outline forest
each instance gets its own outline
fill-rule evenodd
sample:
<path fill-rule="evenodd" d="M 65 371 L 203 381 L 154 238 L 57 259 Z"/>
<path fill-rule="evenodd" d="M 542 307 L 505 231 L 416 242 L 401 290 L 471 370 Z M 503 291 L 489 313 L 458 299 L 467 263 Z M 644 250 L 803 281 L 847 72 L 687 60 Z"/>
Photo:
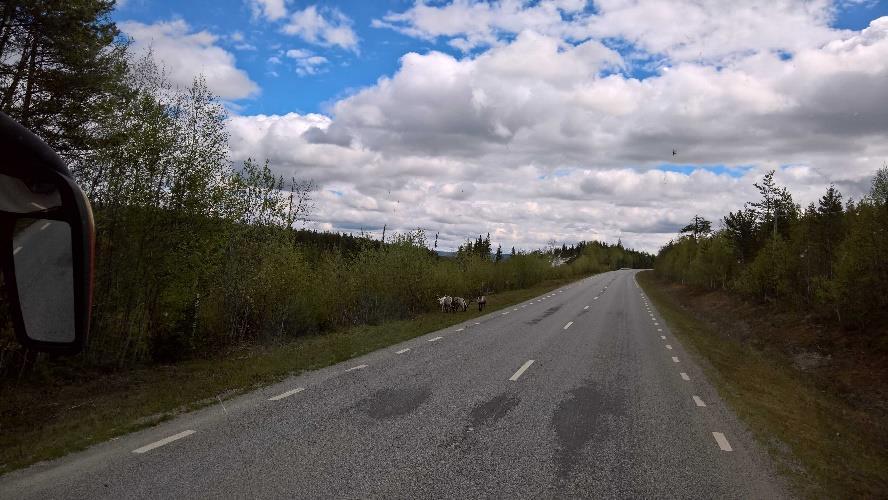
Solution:
<path fill-rule="evenodd" d="M 778 185 L 774 171 L 769 172 L 755 185 L 761 197 L 722 217 L 719 229 L 713 230 L 712 222 L 697 216 L 681 230 L 681 235 L 662 248 L 657 257 L 655 268 L 657 274 L 669 280 L 704 288 L 729 290 L 751 299 L 772 304 L 785 310 L 798 310 L 849 329 L 865 331 L 885 324 L 888 302 L 888 166 L 883 166 L 873 176 L 868 194 L 857 200 L 848 199 L 834 186 L 830 186 L 818 201 L 803 208 L 795 202 L 787 188 Z"/>
<path fill-rule="evenodd" d="M 469 296 L 537 285 L 545 280 L 574 278 L 621 267 L 651 267 L 654 256 L 598 242 L 514 254 L 505 260 L 491 255 L 490 238 L 462 248 L 454 258 L 439 258 L 424 229 L 389 235 L 384 242 L 361 236 L 316 232 L 304 229 L 313 212 L 312 192 L 317 188 L 311 180 L 277 177 L 268 162 L 252 160 L 236 165 L 231 162 L 226 129 L 227 110 L 201 77 L 185 88 L 174 86 L 149 54 L 138 58 L 128 52 L 129 43 L 110 19 L 112 0 L 79 0 L 70 2 L 25 1 L 4 3 L 0 30 L 0 110 L 34 131 L 63 157 L 93 205 L 96 224 L 96 266 L 91 331 L 86 350 L 70 363 L 114 369 L 213 355 L 247 342 L 267 342 L 407 317 L 435 309 L 435 297 L 445 294 Z M 0 377 L 21 377 L 38 371 L 46 356 L 19 348 L 8 323 L 0 331 Z"/>

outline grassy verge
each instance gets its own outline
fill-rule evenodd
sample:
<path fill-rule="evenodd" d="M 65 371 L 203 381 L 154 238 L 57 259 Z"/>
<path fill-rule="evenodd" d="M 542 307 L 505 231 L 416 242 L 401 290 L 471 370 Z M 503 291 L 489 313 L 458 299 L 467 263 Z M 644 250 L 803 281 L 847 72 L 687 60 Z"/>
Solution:
<path fill-rule="evenodd" d="M 719 309 L 721 317 L 713 321 L 704 320 L 710 311 L 690 294 L 680 293 L 679 287 L 661 282 L 650 271 L 638 274 L 638 281 L 676 335 L 697 358 L 722 397 L 752 430 L 801 496 L 842 498 L 849 497 L 884 497 L 888 492 L 888 453 L 886 449 L 885 421 L 871 411 L 851 403 L 833 388 L 818 383 L 795 365 L 787 355 L 766 347 L 770 340 L 785 333 L 779 326 L 768 328 L 767 323 L 748 318 L 732 317 Z M 733 336 L 730 324 L 756 326 Z"/>
<path fill-rule="evenodd" d="M 41 383 L 11 384 L 0 385 L 0 474 L 43 460 L 55 458 L 126 433 L 157 424 L 180 413 L 196 409 L 216 401 L 216 397 L 227 398 L 281 380 L 289 375 L 330 365 L 479 316 L 477 308 L 464 313 L 428 313 L 409 320 L 387 322 L 379 325 L 363 325 L 326 334 L 299 338 L 289 343 L 273 346 L 248 346 L 214 359 L 196 360 L 169 366 L 156 366 L 122 372 L 79 376 L 73 381 L 46 380 Z M 565 284 L 569 280 L 556 280 L 526 289 L 509 291 L 489 296 L 485 314 L 537 296 Z"/>

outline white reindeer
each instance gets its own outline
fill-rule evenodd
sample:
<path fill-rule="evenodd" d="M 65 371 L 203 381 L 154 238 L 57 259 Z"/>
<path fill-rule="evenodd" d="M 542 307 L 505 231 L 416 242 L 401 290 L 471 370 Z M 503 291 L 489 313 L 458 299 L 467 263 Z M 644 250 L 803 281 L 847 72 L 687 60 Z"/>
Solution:
<path fill-rule="evenodd" d="M 453 303 L 452 297 L 446 295 L 437 299 L 441 307 L 441 312 L 447 312 L 451 310 Z"/>
<path fill-rule="evenodd" d="M 468 304 L 464 298 L 460 297 L 453 297 L 453 305 L 455 310 L 461 311 L 465 312 L 468 308 Z"/>

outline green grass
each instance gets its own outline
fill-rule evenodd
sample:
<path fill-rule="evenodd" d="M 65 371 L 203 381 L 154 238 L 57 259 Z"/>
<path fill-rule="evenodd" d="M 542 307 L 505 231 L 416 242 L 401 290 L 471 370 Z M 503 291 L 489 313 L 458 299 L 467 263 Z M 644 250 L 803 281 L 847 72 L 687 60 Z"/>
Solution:
<path fill-rule="evenodd" d="M 122 372 L 99 374 L 78 382 L 53 380 L 23 384 L 5 383 L 0 389 L 0 473 L 64 455 L 130 432 L 157 424 L 178 414 L 211 404 L 218 397 L 225 399 L 281 380 L 290 375 L 327 366 L 482 315 L 470 307 L 469 312 L 445 314 L 439 312 L 423 314 L 413 319 L 358 326 L 349 329 L 299 338 L 289 343 L 273 346 L 248 346 L 214 359 L 195 360 L 168 366 L 156 366 Z M 572 280 L 552 280 L 531 288 L 504 292 L 490 296 L 483 314 L 521 302 L 561 286 Z"/>
<path fill-rule="evenodd" d="M 652 272 L 638 273 L 638 281 L 676 335 L 701 363 L 708 377 L 716 386 L 720 394 L 752 431 L 769 452 L 780 470 L 790 481 L 797 494 L 807 497 L 827 497 L 834 498 L 861 497 L 874 498 L 888 496 L 888 455 L 874 435 L 875 429 L 862 424 L 870 420 L 839 397 L 816 387 L 807 380 L 804 373 L 794 368 L 787 358 L 776 353 L 762 351 L 717 332 L 689 312 L 694 304 L 682 304 Z"/>

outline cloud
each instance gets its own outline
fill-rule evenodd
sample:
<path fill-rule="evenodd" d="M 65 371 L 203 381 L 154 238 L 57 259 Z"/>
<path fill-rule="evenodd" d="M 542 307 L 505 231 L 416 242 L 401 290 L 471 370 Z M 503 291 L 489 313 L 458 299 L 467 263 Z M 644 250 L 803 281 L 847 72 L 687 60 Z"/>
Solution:
<path fill-rule="evenodd" d="M 254 18 L 258 18 L 263 17 L 270 21 L 275 21 L 283 18 L 287 15 L 286 2 L 285 0 L 247 0 L 251 8 Z"/>
<path fill-rule="evenodd" d="M 319 11 L 313 4 L 300 11 L 296 11 L 292 13 L 283 28 L 283 33 L 298 36 L 307 42 L 324 46 L 337 46 L 347 50 L 358 51 L 358 37 L 351 27 L 352 21 L 336 8 Z"/>
<path fill-rule="evenodd" d="M 222 99 L 240 99 L 250 97 L 259 93 L 259 86 L 242 70 L 237 68 L 235 57 L 229 52 L 216 45 L 220 38 L 206 31 L 193 32 L 188 24 L 183 19 L 147 24 L 134 21 L 126 21 L 118 23 L 118 27 L 128 36 L 133 39 L 132 51 L 137 54 L 144 54 L 150 49 L 157 63 L 165 68 L 172 83 L 182 86 L 190 86 L 197 74 L 202 74 L 211 90 Z"/>
<path fill-rule="evenodd" d="M 287 57 L 294 60 L 296 67 L 296 71 L 300 76 L 313 75 L 319 73 L 328 62 L 327 58 L 315 54 L 310 51 L 302 49 L 291 49 L 286 52 Z"/>
<path fill-rule="evenodd" d="M 571 41 L 581 41 L 589 38 L 621 40 L 645 53 L 667 55 L 672 61 L 705 60 L 714 61 L 762 50 L 794 52 L 835 38 L 837 32 L 828 26 L 834 14 L 833 3 L 827 0 L 804 2 L 793 0 L 750 0 L 742 2 L 683 0 L 599 0 L 594 3 L 595 10 L 584 8 L 591 2 L 547 0 L 537 2 L 507 1 L 489 3 L 464 0 L 430 4 L 418 0 L 412 7 L 402 12 L 391 12 L 372 22 L 373 27 L 394 29 L 406 35 L 425 39 L 446 38 L 452 46 L 464 51 L 500 44 L 526 29 Z"/>
<path fill-rule="evenodd" d="M 732 54 L 716 63 L 706 59 L 672 60 L 666 68 L 642 80 L 620 71 L 627 59 L 594 38 L 572 44 L 559 35 L 526 29 L 478 54 L 456 57 L 436 51 L 404 54 L 397 72 L 332 104 L 327 115 L 239 116 L 230 121 L 233 158 L 268 157 L 281 175 L 314 179 L 323 185 L 316 219 L 340 230 L 421 227 L 440 233 L 441 248 L 454 248 L 467 238 L 490 231 L 495 243 L 522 248 L 542 247 L 550 238 L 569 242 L 596 237 L 654 250 L 696 213 L 713 220 L 757 197 L 752 185 L 770 168 L 803 205 L 817 198 L 833 182 L 848 196 L 859 197 L 872 173 L 888 160 L 888 108 L 874 104 L 888 101 L 888 17 L 876 19 L 863 31 L 835 32 L 832 39 L 798 45 L 788 59 L 769 45 L 747 40 L 747 50 L 713 50 L 712 54 Z M 668 39 L 671 27 L 663 27 L 663 39 Z"/>

